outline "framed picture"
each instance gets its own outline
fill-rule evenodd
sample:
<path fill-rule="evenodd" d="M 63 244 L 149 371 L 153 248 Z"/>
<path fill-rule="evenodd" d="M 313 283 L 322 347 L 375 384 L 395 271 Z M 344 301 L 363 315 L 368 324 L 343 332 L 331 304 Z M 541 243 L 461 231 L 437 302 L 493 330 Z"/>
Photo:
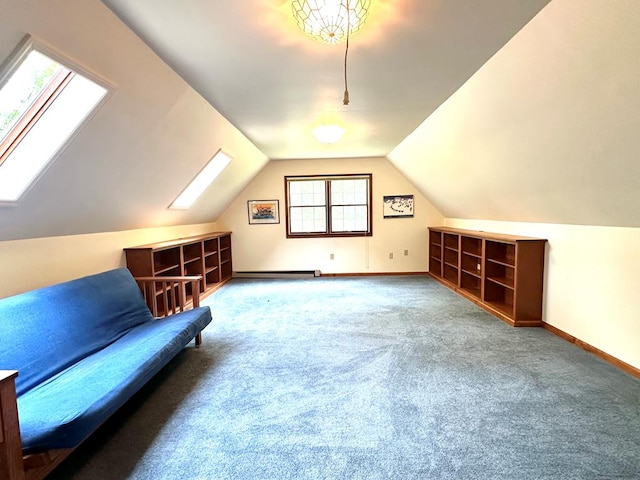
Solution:
<path fill-rule="evenodd" d="M 414 195 L 391 195 L 383 197 L 383 218 L 409 218 L 414 216 Z"/>
<path fill-rule="evenodd" d="M 279 215 L 279 200 L 250 200 L 248 203 L 248 210 L 249 224 L 280 224 Z"/>

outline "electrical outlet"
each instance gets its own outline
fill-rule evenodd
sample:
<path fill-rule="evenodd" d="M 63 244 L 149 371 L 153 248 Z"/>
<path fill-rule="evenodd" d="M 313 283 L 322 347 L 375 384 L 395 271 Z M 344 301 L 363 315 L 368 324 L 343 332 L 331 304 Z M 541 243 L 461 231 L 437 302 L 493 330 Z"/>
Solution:
<path fill-rule="evenodd" d="M 409 251 L 410 250 L 406 249 L 404 251 L 404 256 L 408 256 L 409 255 Z"/>
<path fill-rule="evenodd" d="M 330 260 L 334 260 L 334 253 L 330 253 Z"/>
<path fill-rule="evenodd" d="M 391 251 L 389 254 L 389 259 L 393 259 L 393 254 Z"/>

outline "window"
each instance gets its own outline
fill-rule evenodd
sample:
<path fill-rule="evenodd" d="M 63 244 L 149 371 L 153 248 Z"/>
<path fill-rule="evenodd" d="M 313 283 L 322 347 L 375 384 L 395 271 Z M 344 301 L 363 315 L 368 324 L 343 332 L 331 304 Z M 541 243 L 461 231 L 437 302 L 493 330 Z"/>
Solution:
<path fill-rule="evenodd" d="M 66 66 L 44 47 L 36 44 L 28 38 L 9 62 L 6 69 L 0 72 L 0 202 L 15 202 L 21 197 L 75 134 L 79 131 L 80 127 L 107 94 L 107 89 Z"/>
<path fill-rule="evenodd" d="M 308 176 L 285 176 L 285 192 L 287 223 L 287 237 L 292 238 L 298 237 L 359 236 L 372 236 L 371 214 L 371 174 L 356 174 L 352 175 Z"/>
<path fill-rule="evenodd" d="M 221 150 L 218 151 L 207 164 L 190 183 L 174 201 L 169 208 L 172 209 L 188 209 L 231 162 L 232 158 Z"/>

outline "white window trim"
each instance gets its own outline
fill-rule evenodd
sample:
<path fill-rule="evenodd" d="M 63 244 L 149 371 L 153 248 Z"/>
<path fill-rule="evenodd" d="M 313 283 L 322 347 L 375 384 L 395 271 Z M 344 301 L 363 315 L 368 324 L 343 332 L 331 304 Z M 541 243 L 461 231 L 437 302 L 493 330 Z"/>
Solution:
<path fill-rule="evenodd" d="M 116 85 L 89 69 L 40 40 L 30 35 L 26 35 L 4 63 L 0 67 L 0 87 L 1 89 L 15 71 L 22 63 L 32 50 L 36 50 L 40 52 L 105 89 L 106 93 L 91 111 L 87 113 L 75 129 L 64 139 L 56 150 L 40 169 L 20 194 L 17 199 L 13 200 L 0 199 L 0 207 L 8 207 L 17 206 L 60 156 L 114 93 L 116 89 Z"/>
<path fill-rule="evenodd" d="M 233 157 L 221 149 L 219 149 L 193 179 L 189 183 L 169 206 L 168 208 L 172 210 L 188 210 L 200 197 L 215 181 L 222 173 L 232 161 Z"/>

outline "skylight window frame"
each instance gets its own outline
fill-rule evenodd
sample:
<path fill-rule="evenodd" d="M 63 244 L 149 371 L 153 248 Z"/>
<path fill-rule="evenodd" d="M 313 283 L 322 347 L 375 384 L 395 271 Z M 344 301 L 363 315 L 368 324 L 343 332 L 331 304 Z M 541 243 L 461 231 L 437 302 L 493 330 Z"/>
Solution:
<path fill-rule="evenodd" d="M 77 75 L 93 83 L 105 91 L 103 95 L 81 119 L 62 141 L 15 199 L 0 198 L 0 207 L 7 207 L 16 206 L 28 193 L 71 143 L 115 92 L 116 85 L 95 72 L 80 64 L 66 55 L 61 53 L 41 40 L 27 34 L 5 61 L 0 66 L 0 90 L 4 86 L 33 50 L 36 51 L 56 62 L 67 72 L 62 81 L 57 84 L 52 93 L 37 108 L 36 103 L 42 99 L 44 91 L 39 95 L 37 99 L 23 114 L 21 118 L 2 141 L 2 146 L 9 144 L 7 151 L 0 150 L 0 169 L 30 131 Z M 52 86 L 51 81 L 45 90 Z M 36 112 L 30 117 L 26 114 Z"/>
<path fill-rule="evenodd" d="M 218 149 L 212 157 L 173 201 L 167 209 L 174 210 L 187 210 L 193 206 L 205 191 L 209 188 L 228 166 L 232 162 L 234 157 L 222 149 Z M 201 183 L 203 176 L 208 175 L 211 170 L 216 173 L 204 184 Z M 222 163 L 219 168 L 214 164 L 219 158 L 223 158 Z"/>
<path fill-rule="evenodd" d="M 0 143 L 0 167 L 21 141 L 46 111 L 53 103 L 75 75 L 73 71 L 61 64 L 64 70 L 57 73 L 54 77 L 33 102 L 24 112 L 19 120 Z"/>

